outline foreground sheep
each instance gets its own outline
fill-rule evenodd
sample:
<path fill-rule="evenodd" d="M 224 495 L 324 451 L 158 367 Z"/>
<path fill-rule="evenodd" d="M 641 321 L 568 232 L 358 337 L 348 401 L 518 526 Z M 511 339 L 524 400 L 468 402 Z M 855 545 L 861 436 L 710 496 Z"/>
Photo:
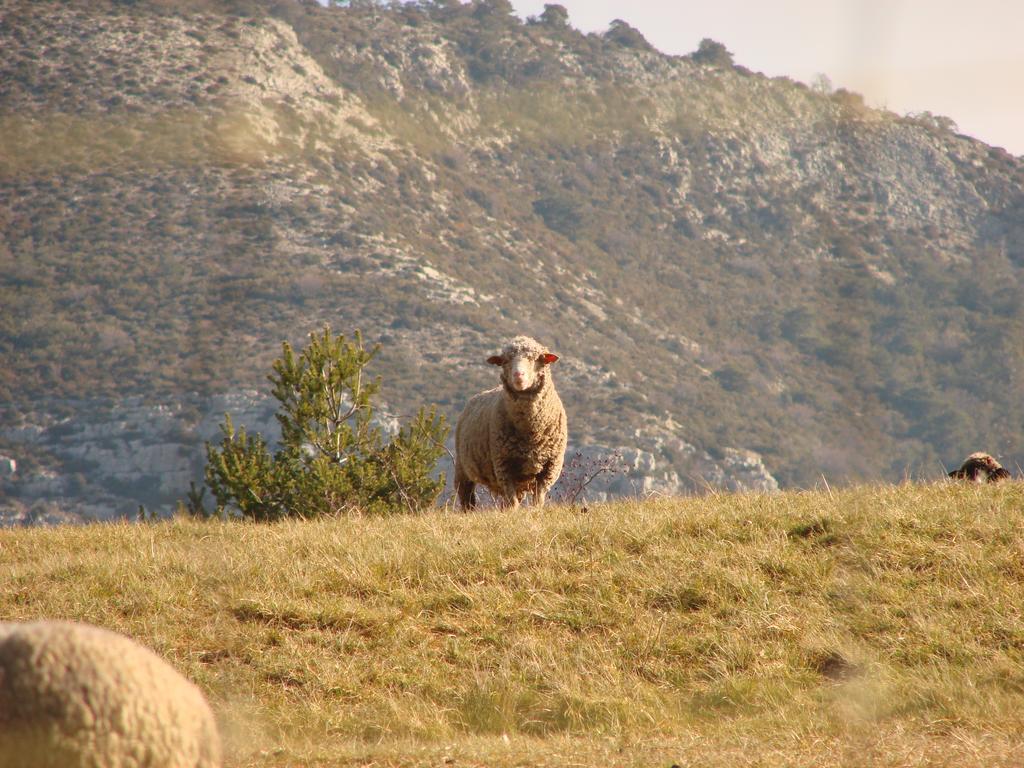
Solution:
<path fill-rule="evenodd" d="M 0 768 L 215 768 L 220 765 L 220 746 L 214 718 L 201 692 L 154 653 L 119 634 L 88 625 L 54 621 L 26 623 L 0 623 Z"/>
<path fill-rule="evenodd" d="M 960 468 L 949 473 L 949 477 L 956 479 L 963 479 L 978 483 L 995 483 L 1009 478 L 1010 474 L 995 458 L 985 452 L 975 452 L 968 456 Z"/>
<path fill-rule="evenodd" d="M 565 411 L 554 386 L 549 366 L 559 358 L 531 337 L 517 336 L 508 343 L 500 354 L 488 358 L 487 362 L 502 367 L 501 386 L 478 394 L 469 400 L 456 425 L 455 487 L 462 510 L 472 509 L 476 506 L 475 486 L 482 483 L 504 507 L 516 508 L 527 492 L 532 492 L 534 506 L 542 506 L 547 492 L 560 475 L 567 443 L 567 424 Z"/>

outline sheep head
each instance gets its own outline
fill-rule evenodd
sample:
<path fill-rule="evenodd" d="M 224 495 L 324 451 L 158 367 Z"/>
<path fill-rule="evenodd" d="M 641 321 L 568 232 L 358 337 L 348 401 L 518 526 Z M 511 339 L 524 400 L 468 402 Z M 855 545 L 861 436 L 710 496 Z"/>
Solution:
<path fill-rule="evenodd" d="M 1009 478 L 1010 474 L 995 458 L 985 452 L 976 452 L 969 455 L 960 468 L 949 473 L 950 477 L 967 480 L 978 483 L 995 483 Z"/>
<path fill-rule="evenodd" d="M 486 362 L 502 368 L 501 379 L 506 389 L 518 393 L 523 393 L 537 390 L 543 385 L 546 367 L 560 358 L 535 340 L 526 336 L 517 336 L 507 343 L 500 354 L 489 357 Z"/>

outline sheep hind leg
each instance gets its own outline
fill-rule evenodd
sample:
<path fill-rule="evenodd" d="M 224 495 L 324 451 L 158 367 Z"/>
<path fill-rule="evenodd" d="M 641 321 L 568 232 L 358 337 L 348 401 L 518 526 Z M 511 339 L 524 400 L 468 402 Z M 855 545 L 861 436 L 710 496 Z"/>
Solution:
<path fill-rule="evenodd" d="M 475 509 L 476 505 L 475 483 L 462 476 L 457 471 L 455 479 L 455 487 L 461 510 L 468 511 Z"/>

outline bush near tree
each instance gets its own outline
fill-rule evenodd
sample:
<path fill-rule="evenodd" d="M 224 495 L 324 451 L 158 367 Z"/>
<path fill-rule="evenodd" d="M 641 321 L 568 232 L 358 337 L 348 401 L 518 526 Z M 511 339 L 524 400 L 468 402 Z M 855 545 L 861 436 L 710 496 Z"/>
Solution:
<path fill-rule="evenodd" d="M 216 502 L 215 514 L 269 522 L 288 517 L 317 517 L 355 511 L 379 514 L 416 511 L 435 502 L 444 486 L 445 477 L 433 475 L 449 430 L 444 416 L 433 407 L 422 409 L 387 442 L 381 428 L 374 423 L 373 399 L 380 389 L 380 378 L 369 380 L 364 370 L 379 350 L 379 344 L 367 350 L 358 330 L 351 341 L 325 327 L 321 334 L 310 334 L 309 344 L 297 354 L 286 341 L 269 377 L 273 387 L 272 393 L 281 405 L 276 415 L 282 434 L 279 447 L 273 453 L 261 434 L 249 435 L 243 427 L 236 430 L 228 413 L 221 427 L 223 435 L 220 445 L 206 444 L 205 479 Z"/>

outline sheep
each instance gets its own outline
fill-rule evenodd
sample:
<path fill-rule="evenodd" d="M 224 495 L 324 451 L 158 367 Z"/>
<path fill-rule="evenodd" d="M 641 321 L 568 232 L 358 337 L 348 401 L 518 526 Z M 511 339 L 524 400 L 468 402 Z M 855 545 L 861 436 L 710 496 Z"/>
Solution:
<path fill-rule="evenodd" d="M 0 768 L 217 768 L 221 763 L 221 748 L 214 717 L 200 690 L 154 653 L 120 634 L 90 625 L 64 621 L 46 620 L 27 623 L 0 622 Z"/>
<path fill-rule="evenodd" d="M 1010 477 L 1010 473 L 992 456 L 983 452 L 975 452 L 968 456 L 959 469 L 949 472 L 948 477 L 956 479 L 962 479 L 977 483 L 997 483 Z"/>
<path fill-rule="evenodd" d="M 454 482 L 461 509 L 470 510 L 476 506 L 475 484 L 483 484 L 504 508 L 516 509 L 527 492 L 532 492 L 533 506 L 542 507 L 547 492 L 560 475 L 568 439 L 566 414 L 553 382 L 549 366 L 560 358 L 534 339 L 526 336 L 517 336 L 506 344 L 501 353 L 488 358 L 487 363 L 501 367 L 501 386 L 477 394 L 468 401 L 456 424 Z"/>

